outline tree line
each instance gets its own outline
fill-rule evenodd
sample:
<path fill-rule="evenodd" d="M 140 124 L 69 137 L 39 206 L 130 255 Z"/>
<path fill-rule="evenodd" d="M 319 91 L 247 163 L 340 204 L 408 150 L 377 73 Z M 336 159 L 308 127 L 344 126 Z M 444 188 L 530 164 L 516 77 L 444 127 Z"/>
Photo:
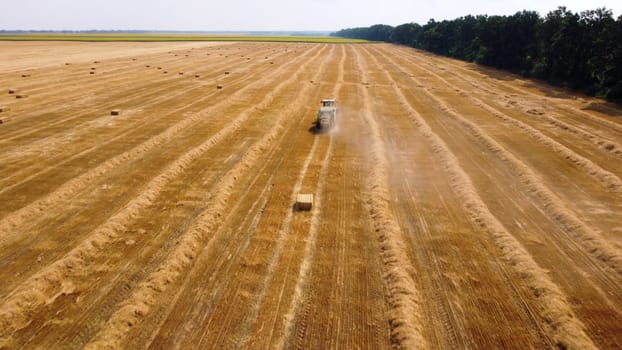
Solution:
<path fill-rule="evenodd" d="M 437 21 L 430 19 L 427 24 L 407 23 L 395 27 L 379 24 L 368 27 L 342 29 L 330 35 L 341 37 L 389 42 L 409 46 L 438 54 L 511 71 L 529 77 L 546 80 L 552 83 L 582 90 L 589 94 L 622 103 L 622 15 L 615 19 L 611 10 L 604 8 L 575 13 L 562 6 L 542 17 L 535 11 L 522 11 L 510 16 L 469 15 L 452 20 Z"/>

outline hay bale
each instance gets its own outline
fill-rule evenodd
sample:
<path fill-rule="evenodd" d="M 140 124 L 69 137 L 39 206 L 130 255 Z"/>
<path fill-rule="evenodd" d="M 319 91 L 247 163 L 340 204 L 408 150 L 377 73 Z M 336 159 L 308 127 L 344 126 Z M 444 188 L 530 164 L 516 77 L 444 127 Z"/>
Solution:
<path fill-rule="evenodd" d="M 89 69 L 93 70 L 96 70 L 96 67 L 92 67 Z"/>
<path fill-rule="evenodd" d="M 0 113 L 9 111 L 10 110 L 9 108 L 4 106 L 0 106 Z"/>
<path fill-rule="evenodd" d="M 223 85 L 217 85 L 217 89 L 222 89 L 223 87 Z"/>
<path fill-rule="evenodd" d="M 546 113 L 543 110 L 535 108 L 531 108 L 533 109 L 528 109 L 526 112 L 530 114 L 537 115 L 543 115 Z"/>
<path fill-rule="evenodd" d="M 117 116 L 121 114 L 121 110 L 119 109 L 113 109 L 110 113 L 110 115 L 115 116 Z"/>
<path fill-rule="evenodd" d="M 231 73 L 229 71 L 225 71 L 224 74 L 227 75 Z"/>
<path fill-rule="evenodd" d="M 182 75 L 184 74 L 184 72 L 180 72 L 177 74 Z"/>
<path fill-rule="evenodd" d="M 167 74 L 168 72 L 167 71 L 163 71 L 163 74 Z"/>
<path fill-rule="evenodd" d="M 71 63 L 67 62 L 64 64 L 67 66 L 71 65 Z"/>
<path fill-rule="evenodd" d="M 274 62 L 270 62 L 271 65 L 275 63 Z"/>
<path fill-rule="evenodd" d="M 195 78 L 200 78 L 200 75 L 199 74 L 195 74 Z"/>
<path fill-rule="evenodd" d="M 23 78 L 30 77 L 30 74 L 22 74 L 21 77 Z"/>
<path fill-rule="evenodd" d="M 0 125 L 3 124 L 3 120 L 1 118 L 0 121 Z"/>
<path fill-rule="evenodd" d="M 8 90 L 8 94 L 14 94 L 15 92 L 15 90 L 10 88 Z"/>
<path fill-rule="evenodd" d="M 311 194 L 298 194 L 296 198 L 295 209 L 299 211 L 309 211 L 312 209 L 313 201 L 313 195 Z"/>
<path fill-rule="evenodd" d="M 27 97 L 29 96 L 26 94 L 17 94 L 15 95 L 16 99 L 28 98 Z"/>
<path fill-rule="evenodd" d="M 95 72 L 94 71 L 90 71 L 89 74 L 95 74 Z"/>
<path fill-rule="evenodd" d="M 163 68 L 161 67 L 157 67 L 158 70 L 161 70 Z"/>
<path fill-rule="evenodd" d="M 99 62 L 101 61 L 95 61 L 92 63 L 97 64 L 101 63 Z"/>

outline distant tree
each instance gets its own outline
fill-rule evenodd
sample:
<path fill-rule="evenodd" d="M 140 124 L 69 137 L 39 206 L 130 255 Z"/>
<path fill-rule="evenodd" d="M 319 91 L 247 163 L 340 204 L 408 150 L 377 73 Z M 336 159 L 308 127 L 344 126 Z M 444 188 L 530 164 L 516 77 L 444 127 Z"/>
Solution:
<path fill-rule="evenodd" d="M 614 59 L 614 53 L 621 37 L 616 35 L 616 22 L 611 11 L 604 8 L 582 12 L 580 16 L 580 23 L 585 33 L 585 43 L 586 47 L 583 71 L 586 75 L 581 78 L 590 84 L 588 88 L 589 92 L 597 95 L 606 96 L 610 88 L 612 82 L 609 78 L 615 74 L 615 67 L 617 62 Z"/>
<path fill-rule="evenodd" d="M 455 20 L 456 23 L 454 44 L 449 54 L 452 57 L 458 58 L 470 61 L 474 61 L 477 52 L 481 43 L 479 39 L 479 22 L 485 21 L 485 16 L 480 16 L 476 17 L 469 15 L 470 16 L 461 17 Z"/>
<path fill-rule="evenodd" d="M 395 43 L 415 47 L 416 43 L 421 32 L 422 28 L 419 24 L 413 23 L 406 23 L 398 26 L 394 28 L 390 35 L 389 41 Z"/>
<path fill-rule="evenodd" d="M 362 39 L 374 41 L 384 41 L 389 42 L 393 27 L 388 25 L 379 24 L 369 27 L 362 27 L 343 29 L 331 34 L 333 36 L 357 39 Z"/>
<path fill-rule="evenodd" d="M 368 40 L 377 41 L 382 41 L 389 42 L 390 40 L 391 34 L 394 28 L 392 26 L 380 24 L 376 24 L 369 28 Z"/>
<path fill-rule="evenodd" d="M 506 28 L 505 36 L 511 38 L 506 44 L 506 50 L 504 53 L 504 64 L 508 69 L 519 72 L 526 75 L 532 70 L 535 60 L 538 54 L 537 35 L 537 27 L 541 24 L 542 20 L 537 12 L 531 11 L 523 11 L 507 18 Z"/>
<path fill-rule="evenodd" d="M 426 50 L 442 55 L 448 55 L 453 45 L 455 33 L 452 22 L 448 21 L 437 22 L 432 19 L 422 27 L 422 32 L 419 41 L 419 47 Z"/>
<path fill-rule="evenodd" d="M 357 28 L 353 28 L 343 29 L 331 34 L 333 36 L 348 38 L 357 39 L 368 39 L 369 33 L 369 28 L 365 27 L 355 27 Z"/>
<path fill-rule="evenodd" d="M 540 50 L 540 66 L 537 75 L 542 78 L 547 78 L 557 82 L 570 81 L 572 77 L 577 77 L 578 64 L 581 59 L 583 47 L 582 46 L 584 39 L 580 27 L 578 15 L 571 12 L 565 7 L 559 7 L 559 8 L 547 14 L 538 33 Z"/>
<path fill-rule="evenodd" d="M 439 54 L 495 67 L 582 89 L 591 94 L 622 102 L 622 16 L 615 20 L 610 9 L 600 8 L 576 14 L 563 7 L 559 7 L 542 18 L 536 11 L 520 11 L 511 16 L 468 16 L 438 22 L 431 18 L 424 26 L 411 22 L 395 27 L 379 24 L 368 27 L 344 29 L 332 34 L 343 37 L 392 42 L 418 48 Z"/>
<path fill-rule="evenodd" d="M 605 89 L 604 94 L 606 98 L 622 103 L 622 14 L 612 26 L 610 34 L 611 52 L 610 51 L 606 75 L 603 84 Z"/>

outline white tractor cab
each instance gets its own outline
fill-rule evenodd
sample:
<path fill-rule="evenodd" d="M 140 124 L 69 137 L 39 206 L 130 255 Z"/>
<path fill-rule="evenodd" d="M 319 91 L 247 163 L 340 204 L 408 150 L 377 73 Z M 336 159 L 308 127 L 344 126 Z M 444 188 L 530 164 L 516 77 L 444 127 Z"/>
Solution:
<path fill-rule="evenodd" d="M 317 130 L 321 131 L 328 130 L 335 126 L 337 122 L 337 108 L 335 99 L 324 99 L 321 101 L 322 105 L 319 110 L 317 115 L 316 126 Z"/>

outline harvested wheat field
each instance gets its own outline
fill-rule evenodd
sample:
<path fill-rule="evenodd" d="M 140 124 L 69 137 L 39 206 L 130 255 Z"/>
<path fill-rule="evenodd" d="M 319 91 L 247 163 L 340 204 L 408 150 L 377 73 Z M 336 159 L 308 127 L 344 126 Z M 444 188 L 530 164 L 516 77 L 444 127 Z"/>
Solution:
<path fill-rule="evenodd" d="M 0 348 L 312 349 L 465 348 L 491 349 L 622 348 L 622 108 L 501 72 L 386 44 L 217 43 L 34 43 L 0 43 L 0 106 L 0 198 Z M 315 133 L 313 126 L 321 98 L 334 98 L 339 102 L 338 126 L 328 133 Z M 311 211 L 293 210 L 298 194 L 312 194 Z M 9 88 L 29 98 L 16 99 Z"/>

